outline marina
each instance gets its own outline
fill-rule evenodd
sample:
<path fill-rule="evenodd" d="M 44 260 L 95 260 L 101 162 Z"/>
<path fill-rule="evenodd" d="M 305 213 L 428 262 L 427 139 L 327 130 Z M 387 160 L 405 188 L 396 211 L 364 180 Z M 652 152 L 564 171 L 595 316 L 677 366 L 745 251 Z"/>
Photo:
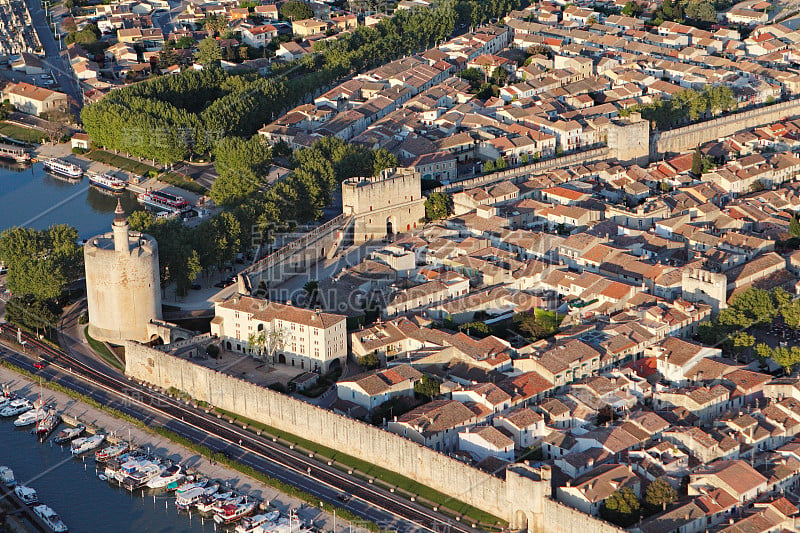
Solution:
<path fill-rule="evenodd" d="M 123 533 L 145 531 L 211 532 L 232 531 L 251 533 L 318 533 L 298 517 L 293 509 L 278 503 L 280 509 L 247 486 L 236 488 L 230 482 L 211 478 L 172 456 L 168 458 L 154 453 L 148 447 L 132 445 L 130 432 L 124 439 L 121 431 L 107 431 L 92 425 L 82 424 L 71 416 L 63 415 L 63 428 L 58 428 L 62 418 L 59 406 L 48 396 L 49 408 L 37 427 L 49 420 L 55 425 L 47 428 L 53 435 L 40 441 L 28 427 L 16 427 L 10 417 L 0 421 L 0 438 L 5 444 L 0 450 L 0 471 L 0 488 L 11 494 L 31 522 L 38 524 L 40 531 L 103 532 Z M 24 398 L 0 398 L 0 403 L 19 405 Z M 32 385 L 28 390 L 37 400 L 43 396 Z M 33 402 L 27 401 L 32 407 L 25 412 L 36 413 Z M 69 485 L 70 491 L 61 490 Z"/>

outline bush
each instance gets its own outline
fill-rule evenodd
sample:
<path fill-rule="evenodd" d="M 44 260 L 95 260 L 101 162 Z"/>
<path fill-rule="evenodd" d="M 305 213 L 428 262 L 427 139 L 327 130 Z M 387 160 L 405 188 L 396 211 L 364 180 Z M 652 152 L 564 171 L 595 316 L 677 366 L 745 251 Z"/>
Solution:
<path fill-rule="evenodd" d="M 86 154 L 88 150 L 84 149 L 86 148 L 77 147 L 73 147 L 72 149 L 72 153 L 74 154 L 81 155 Z"/>
<path fill-rule="evenodd" d="M 78 324 L 79 324 L 83 325 L 88 323 L 89 319 L 88 312 L 84 311 L 78 318 Z"/>
<path fill-rule="evenodd" d="M 218 346 L 217 345 L 211 344 L 206 349 L 206 354 L 211 357 L 213 358 L 217 358 L 219 356 L 220 350 Z"/>

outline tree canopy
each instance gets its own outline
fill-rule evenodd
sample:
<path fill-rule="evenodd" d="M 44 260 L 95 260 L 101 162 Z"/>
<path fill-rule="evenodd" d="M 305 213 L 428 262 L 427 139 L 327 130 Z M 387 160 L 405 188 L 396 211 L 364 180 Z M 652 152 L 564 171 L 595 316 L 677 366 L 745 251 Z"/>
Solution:
<path fill-rule="evenodd" d="M 205 66 L 218 65 L 222 58 L 222 52 L 218 41 L 212 37 L 206 37 L 198 43 L 197 50 L 195 54 L 195 58 L 197 62 Z"/>
<path fill-rule="evenodd" d="M 430 194 L 430 195 L 425 202 L 425 215 L 427 220 L 437 220 L 446 218 L 453 212 L 452 205 L 452 200 L 450 196 L 445 193 L 436 191 Z"/>
<path fill-rule="evenodd" d="M 624 487 L 611 494 L 605 501 L 600 510 L 601 516 L 606 520 L 622 527 L 628 527 L 638 520 L 640 512 L 640 503 L 635 493 L 628 487 Z"/>
<path fill-rule="evenodd" d="M 280 15 L 285 19 L 293 21 L 296 20 L 304 20 L 313 17 L 313 9 L 306 3 L 299 0 L 290 0 L 281 5 L 279 11 Z"/>
<path fill-rule="evenodd" d="M 644 501 L 651 509 L 658 510 L 662 510 L 677 499 L 677 493 L 673 487 L 667 482 L 662 479 L 656 479 L 648 485 L 645 491 Z"/>
<path fill-rule="evenodd" d="M 30 295 L 37 300 L 50 300 L 58 297 L 67 283 L 79 277 L 82 270 L 82 253 L 76 242 L 79 236 L 76 229 L 67 225 L 55 225 L 46 230 L 37 230 L 28 228 L 14 227 L 0 233 L 0 258 L 8 268 L 6 283 L 9 290 L 16 296 Z"/>
<path fill-rule="evenodd" d="M 268 173 L 271 161 L 271 150 L 258 135 L 248 139 L 236 137 L 227 137 L 219 140 L 212 151 L 215 157 L 215 166 L 218 176 L 212 185 L 209 196 L 219 205 L 234 205 L 257 190 L 264 186 L 266 174 Z"/>

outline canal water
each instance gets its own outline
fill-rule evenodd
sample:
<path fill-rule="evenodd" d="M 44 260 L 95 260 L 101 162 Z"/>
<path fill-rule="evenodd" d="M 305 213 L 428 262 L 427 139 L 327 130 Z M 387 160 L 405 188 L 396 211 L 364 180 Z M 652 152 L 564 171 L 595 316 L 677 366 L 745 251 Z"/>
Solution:
<path fill-rule="evenodd" d="M 84 177 L 80 180 L 68 180 L 57 177 L 45 171 L 41 162 L 25 166 L 15 165 L 0 160 L 0 231 L 13 226 L 22 226 L 37 229 L 45 229 L 55 224 L 65 223 L 77 228 L 80 239 L 86 239 L 109 230 L 116 204 L 116 198 L 89 185 L 88 178 Z M 139 207 L 133 193 L 127 192 L 122 197 L 123 208 L 129 213 Z"/>
<path fill-rule="evenodd" d="M 154 495 L 137 491 L 132 494 L 122 488 L 97 478 L 93 456 L 80 460 L 72 457 L 68 447 L 62 448 L 47 441 L 40 444 L 29 428 L 16 428 L 13 424 L 13 419 L 0 419 L 0 464 L 11 467 L 17 481 L 37 489 L 40 502 L 47 504 L 59 514 L 71 533 L 211 532 L 215 531 L 214 522 L 208 518 L 202 519 L 196 514 L 179 513 L 174 506 L 174 498 L 163 493 Z"/>

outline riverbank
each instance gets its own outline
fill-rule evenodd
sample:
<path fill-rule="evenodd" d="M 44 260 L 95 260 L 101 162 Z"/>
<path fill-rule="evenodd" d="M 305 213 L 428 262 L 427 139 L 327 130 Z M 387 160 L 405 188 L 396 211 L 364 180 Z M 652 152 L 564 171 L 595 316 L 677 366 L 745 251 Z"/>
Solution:
<path fill-rule="evenodd" d="M 304 506 L 301 500 L 279 492 L 258 480 L 217 462 L 212 462 L 204 456 L 174 442 L 123 420 L 114 417 L 102 410 L 72 398 L 65 393 L 44 389 L 42 394 L 45 400 L 57 402 L 58 411 L 77 419 L 85 424 L 94 426 L 128 439 L 128 434 L 135 444 L 156 454 L 181 463 L 191 470 L 213 479 L 218 479 L 237 489 L 269 502 L 283 513 L 288 514 L 291 509 L 295 509 L 301 520 L 314 523 L 318 527 L 328 532 L 334 528 L 333 517 L 315 508 Z M 8 386 L 10 391 L 30 399 L 35 399 L 39 394 L 39 386 L 28 378 L 6 367 L 0 367 L 0 382 Z M 336 523 L 336 533 L 351 531 L 351 524 L 337 518 Z"/>

